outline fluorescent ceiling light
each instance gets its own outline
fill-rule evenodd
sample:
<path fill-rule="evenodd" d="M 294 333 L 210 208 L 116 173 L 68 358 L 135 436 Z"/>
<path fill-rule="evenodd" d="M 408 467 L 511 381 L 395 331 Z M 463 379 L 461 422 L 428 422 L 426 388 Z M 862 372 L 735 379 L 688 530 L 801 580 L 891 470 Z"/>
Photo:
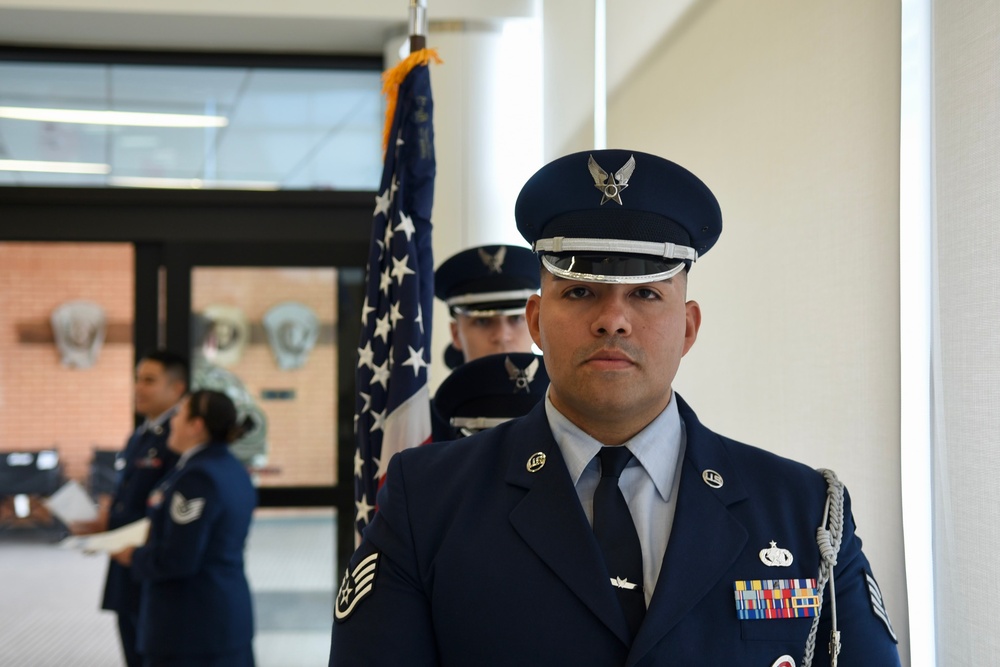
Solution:
<path fill-rule="evenodd" d="M 16 160 L 0 159 L 0 170 L 5 171 L 58 173 L 93 174 L 102 175 L 110 173 L 112 167 L 108 164 L 96 163 L 63 162 Z"/>
<path fill-rule="evenodd" d="M 227 189 L 250 190 L 279 190 L 278 182 L 268 181 L 212 180 L 150 177 L 111 177 L 108 181 L 109 186 L 147 188 L 186 189 Z"/>
<path fill-rule="evenodd" d="M 47 122 L 127 126 L 195 128 L 214 127 L 224 127 L 228 125 L 228 118 L 221 116 L 133 112 L 102 110 L 84 110 L 16 107 L 0 107 L 0 118 Z"/>

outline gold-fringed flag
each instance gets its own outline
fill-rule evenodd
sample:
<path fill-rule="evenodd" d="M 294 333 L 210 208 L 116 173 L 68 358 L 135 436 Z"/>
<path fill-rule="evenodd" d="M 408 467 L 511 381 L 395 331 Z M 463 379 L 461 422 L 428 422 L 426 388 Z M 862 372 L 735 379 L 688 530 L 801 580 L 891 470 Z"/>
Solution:
<path fill-rule="evenodd" d="M 387 97 L 386 127 L 383 137 L 384 166 L 374 211 L 356 375 L 356 452 L 354 461 L 357 538 L 375 514 L 376 495 L 393 453 L 428 442 L 431 436 L 430 403 L 428 383 L 433 297 L 433 263 L 430 220 L 436 167 L 434 153 L 433 108 L 428 67 L 429 60 L 439 61 L 435 51 L 422 48 L 383 75 L 383 91 Z"/>

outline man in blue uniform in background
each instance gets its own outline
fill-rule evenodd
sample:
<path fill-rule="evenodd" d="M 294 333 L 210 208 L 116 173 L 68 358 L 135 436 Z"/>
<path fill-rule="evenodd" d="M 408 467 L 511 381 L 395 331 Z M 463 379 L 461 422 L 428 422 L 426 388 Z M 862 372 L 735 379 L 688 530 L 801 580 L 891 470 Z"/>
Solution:
<path fill-rule="evenodd" d="M 117 472 L 115 488 L 109 504 L 102 502 L 102 513 L 95 522 L 71 526 L 73 533 L 82 534 L 112 530 L 144 518 L 146 514 L 149 495 L 180 458 L 166 446 L 170 427 L 169 421 L 187 390 L 188 380 L 187 360 L 182 356 L 163 349 L 142 356 L 136 368 L 134 393 L 135 397 L 135 411 L 144 421 L 133 433 L 114 462 Z M 131 577 L 130 569 L 114 561 L 110 561 L 102 605 L 103 609 L 116 612 L 127 667 L 142 667 L 142 659 L 136 650 L 136 624 L 140 605 L 141 585 Z"/>
<path fill-rule="evenodd" d="M 857 537 L 847 492 L 832 473 L 819 471 L 711 432 L 671 387 L 681 359 L 695 342 L 701 321 L 700 306 L 686 297 L 688 271 L 722 234 L 721 212 L 712 191 L 693 174 L 668 160 L 636 151 L 604 150 L 567 155 L 543 167 L 523 187 L 514 210 L 519 230 L 539 256 L 542 278 L 540 295 L 530 297 L 525 314 L 533 340 L 542 349 L 550 381 L 546 399 L 525 416 L 464 439 L 407 450 L 393 458 L 378 498 L 379 509 L 350 563 L 336 600 L 330 665 L 724 665 L 788 667 L 843 665 L 899 666 L 896 642 L 877 583 Z"/>

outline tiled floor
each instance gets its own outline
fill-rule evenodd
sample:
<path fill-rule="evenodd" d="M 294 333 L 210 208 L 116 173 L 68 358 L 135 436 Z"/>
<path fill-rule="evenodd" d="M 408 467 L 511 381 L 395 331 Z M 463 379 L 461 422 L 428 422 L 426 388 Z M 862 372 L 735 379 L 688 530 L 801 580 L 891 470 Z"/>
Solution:
<path fill-rule="evenodd" d="M 0 667 L 116 667 L 122 664 L 114 615 L 98 610 L 107 564 L 106 557 L 85 555 L 56 547 L 60 534 L 53 530 L 0 528 Z M 257 628 L 254 648 L 258 667 L 322 667 L 328 660 L 334 590 L 335 516 L 331 510 L 280 511 L 259 509 L 252 528 L 247 551 L 247 573 L 254 593 Z"/>

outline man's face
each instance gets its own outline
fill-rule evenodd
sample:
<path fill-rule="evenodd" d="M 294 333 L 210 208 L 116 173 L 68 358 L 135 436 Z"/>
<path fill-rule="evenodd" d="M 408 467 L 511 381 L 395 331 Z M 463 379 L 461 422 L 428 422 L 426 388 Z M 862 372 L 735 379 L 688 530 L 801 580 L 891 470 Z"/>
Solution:
<path fill-rule="evenodd" d="M 700 323 L 700 310 L 696 301 L 686 302 L 686 275 L 682 274 L 668 280 L 635 285 L 605 284 L 561 279 L 543 271 L 541 294 L 529 298 L 526 313 L 531 336 L 543 352 L 550 381 L 550 397 L 555 407 L 591 435 L 609 430 L 599 425 L 614 425 L 616 432 L 626 431 L 629 438 L 650 423 L 669 404 L 672 383 L 682 357 L 694 343 Z"/>
<path fill-rule="evenodd" d="M 168 410 L 179 401 L 185 390 L 183 383 L 169 375 L 161 362 L 145 359 L 138 364 L 136 371 L 135 392 L 135 411 L 144 417 L 150 419 L 154 419 Z"/>
<path fill-rule="evenodd" d="M 488 355 L 512 352 L 531 352 L 532 340 L 524 315 L 501 315 L 490 317 L 477 317 L 458 314 L 451 323 L 452 340 L 455 347 L 463 352 L 465 363 Z"/>

